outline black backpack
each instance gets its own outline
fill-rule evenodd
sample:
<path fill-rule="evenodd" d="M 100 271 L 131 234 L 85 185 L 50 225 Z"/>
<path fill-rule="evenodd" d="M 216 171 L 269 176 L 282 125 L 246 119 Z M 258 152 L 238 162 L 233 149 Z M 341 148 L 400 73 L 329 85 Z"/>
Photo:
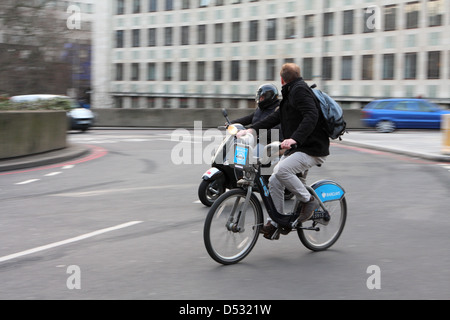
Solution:
<path fill-rule="evenodd" d="M 332 140 L 337 139 L 342 140 L 341 136 L 346 133 L 346 123 L 343 116 L 343 111 L 340 105 L 333 99 L 330 96 L 316 88 L 317 87 L 314 83 L 310 88 L 319 105 L 326 124 L 324 128 L 328 135 Z"/>

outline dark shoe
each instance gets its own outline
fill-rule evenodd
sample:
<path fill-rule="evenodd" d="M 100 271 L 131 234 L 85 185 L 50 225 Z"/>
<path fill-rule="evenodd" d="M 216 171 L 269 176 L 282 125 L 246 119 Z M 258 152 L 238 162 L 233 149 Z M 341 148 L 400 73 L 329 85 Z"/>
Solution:
<path fill-rule="evenodd" d="M 311 218 L 314 212 L 320 205 L 316 198 L 312 195 L 310 201 L 301 204 L 298 221 L 303 223 Z"/>
<path fill-rule="evenodd" d="M 277 231 L 277 227 L 273 226 L 270 221 L 260 229 L 260 233 L 262 233 L 265 238 L 271 240 L 278 240 L 279 238 L 279 233 L 274 237 L 276 238 L 272 238 L 276 231 Z"/>

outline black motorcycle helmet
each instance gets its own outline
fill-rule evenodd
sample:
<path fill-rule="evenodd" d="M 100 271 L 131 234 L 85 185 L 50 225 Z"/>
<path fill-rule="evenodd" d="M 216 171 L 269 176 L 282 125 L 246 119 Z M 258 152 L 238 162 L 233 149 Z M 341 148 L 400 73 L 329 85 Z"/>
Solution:
<path fill-rule="evenodd" d="M 261 86 L 258 88 L 255 99 L 259 108 L 263 110 L 271 105 L 276 101 L 278 100 L 278 95 L 279 95 L 277 87 L 271 84 L 265 84 Z"/>

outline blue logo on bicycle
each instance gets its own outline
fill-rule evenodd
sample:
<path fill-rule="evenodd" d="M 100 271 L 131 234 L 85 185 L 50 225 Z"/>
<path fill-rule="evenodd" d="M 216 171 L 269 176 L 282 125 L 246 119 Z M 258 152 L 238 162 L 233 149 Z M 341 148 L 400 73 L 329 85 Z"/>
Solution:
<path fill-rule="evenodd" d="M 270 191 L 269 190 L 265 184 L 263 179 L 264 178 L 260 177 L 260 181 L 263 187 L 264 191 L 264 194 L 267 198 L 270 194 Z"/>

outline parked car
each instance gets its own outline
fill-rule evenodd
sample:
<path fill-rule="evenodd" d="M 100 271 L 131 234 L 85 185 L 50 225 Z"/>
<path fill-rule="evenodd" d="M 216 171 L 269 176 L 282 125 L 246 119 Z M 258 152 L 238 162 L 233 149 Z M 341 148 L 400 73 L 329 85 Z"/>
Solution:
<path fill-rule="evenodd" d="M 94 113 L 90 110 L 82 107 L 73 99 L 67 96 L 44 94 L 37 94 L 33 95 L 23 95 L 11 97 L 10 101 L 13 102 L 23 103 L 24 102 L 33 102 L 41 100 L 47 100 L 59 98 L 62 99 L 66 99 L 70 102 L 71 110 L 67 112 L 68 124 L 68 129 L 85 131 L 89 129 L 94 123 L 95 117 Z"/>
<path fill-rule="evenodd" d="M 450 112 L 426 100 L 420 99 L 386 99 L 373 101 L 363 108 L 362 113 L 362 120 L 365 125 L 369 127 L 374 127 L 377 131 L 389 133 L 399 129 L 439 129 L 441 124 L 441 116 Z"/>

